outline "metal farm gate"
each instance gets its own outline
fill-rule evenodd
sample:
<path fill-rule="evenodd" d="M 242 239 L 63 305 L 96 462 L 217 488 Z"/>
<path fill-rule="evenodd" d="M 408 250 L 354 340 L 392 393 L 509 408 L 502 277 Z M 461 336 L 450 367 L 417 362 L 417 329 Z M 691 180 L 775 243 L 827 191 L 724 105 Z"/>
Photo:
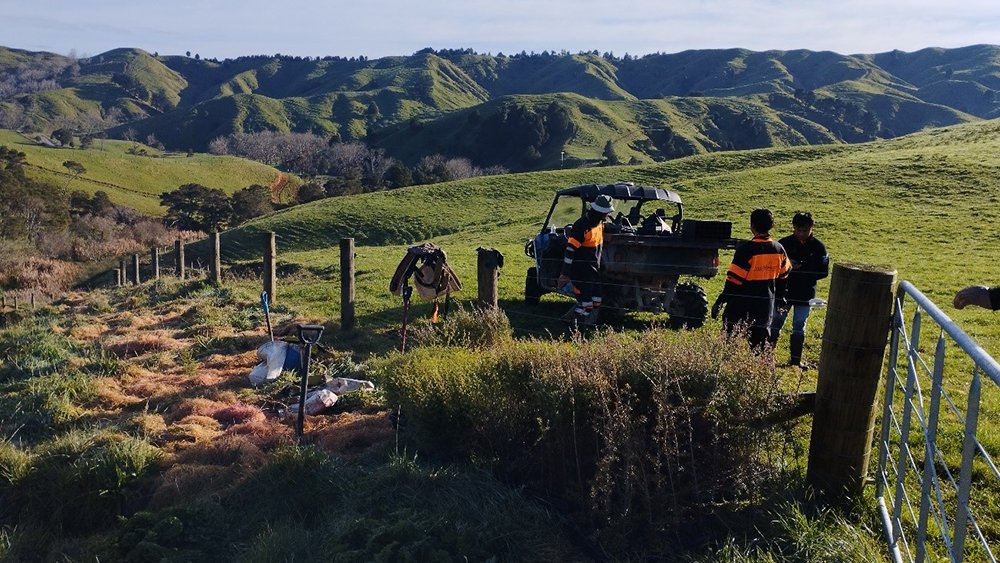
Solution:
<path fill-rule="evenodd" d="M 996 405 L 1000 392 L 1000 365 L 913 285 L 902 280 L 896 294 L 885 382 L 885 396 L 876 480 L 876 492 L 883 528 L 893 561 L 900 563 L 907 561 L 997 561 L 990 542 L 998 538 L 982 529 L 980 522 L 986 514 L 993 525 L 1000 519 L 1000 498 L 988 492 L 1000 490 L 1000 474 L 978 431 L 981 404 Z M 996 451 L 1000 442 L 985 432 L 981 435 Z M 930 333 L 921 347 L 921 332 Z M 946 354 L 949 358 L 946 378 Z"/>

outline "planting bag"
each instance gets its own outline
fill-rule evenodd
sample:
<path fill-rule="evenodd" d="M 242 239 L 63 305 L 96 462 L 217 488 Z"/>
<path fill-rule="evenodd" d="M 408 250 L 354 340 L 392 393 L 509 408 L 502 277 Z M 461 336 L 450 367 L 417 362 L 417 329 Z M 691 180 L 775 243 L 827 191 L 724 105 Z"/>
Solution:
<path fill-rule="evenodd" d="M 250 371 L 249 378 L 252 385 L 257 386 L 279 377 L 283 369 L 292 370 L 298 370 L 301 358 L 298 346 L 294 344 L 282 341 L 269 341 L 257 348 L 257 357 L 261 362 Z"/>

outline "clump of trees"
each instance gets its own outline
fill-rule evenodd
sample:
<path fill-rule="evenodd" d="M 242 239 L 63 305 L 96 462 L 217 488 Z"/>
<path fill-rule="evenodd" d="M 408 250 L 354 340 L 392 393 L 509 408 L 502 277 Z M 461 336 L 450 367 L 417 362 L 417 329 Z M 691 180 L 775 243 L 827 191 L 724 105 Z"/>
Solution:
<path fill-rule="evenodd" d="M 24 94 L 28 94 L 61 88 L 60 79 L 78 76 L 81 69 L 79 63 L 74 57 L 53 57 L 33 57 L 23 64 L 8 70 L 0 74 L 0 100 L 11 98 Z"/>
<path fill-rule="evenodd" d="M 576 127 L 567 109 L 553 101 L 542 112 L 525 105 L 511 103 L 501 106 L 498 111 L 485 118 L 481 124 L 479 137 L 486 141 L 477 144 L 476 159 L 481 162 L 498 165 L 508 162 L 522 162 L 528 166 L 542 158 L 541 149 L 553 139 L 565 138 L 572 135 Z"/>
<path fill-rule="evenodd" d="M 164 222 L 171 227 L 179 230 L 208 232 L 221 230 L 269 213 L 274 210 L 271 191 L 267 186 L 253 185 L 236 192 L 230 196 L 220 189 L 211 188 L 195 183 L 188 183 L 175 190 L 161 195 L 161 203 L 167 210 Z"/>
<path fill-rule="evenodd" d="M 77 190 L 68 195 L 64 188 L 31 180 L 24 173 L 25 153 L 0 145 L 0 244 L 3 248 L 0 254 L 0 287 L 7 289 L 34 289 L 53 290 L 72 281 L 74 270 L 68 263 L 101 259 L 140 251 L 152 245 L 167 245 L 177 238 L 191 238 L 194 233 L 182 233 L 167 227 L 160 221 L 146 217 L 130 207 L 114 205 L 105 192 L 99 191 L 92 195 Z M 84 167 L 73 161 L 66 161 L 66 168 L 74 173 Z"/>
<path fill-rule="evenodd" d="M 402 162 L 387 155 L 384 149 L 370 147 L 360 142 L 341 142 L 337 135 L 326 138 L 311 133 L 287 133 L 265 131 L 253 133 L 236 133 L 214 139 L 209 146 L 210 153 L 239 156 L 282 168 L 306 177 L 325 176 L 329 179 L 311 181 L 300 188 L 296 199 L 300 204 L 326 197 L 355 194 L 388 189 L 394 189 L 416 184 L 424 184 L 455 180 L 484 175 L 504 174 L 508 171 L 501 166 L 476 167 L 468 158 L 449 158 L 439 154 L 424 157 L 411 169 Z"/>

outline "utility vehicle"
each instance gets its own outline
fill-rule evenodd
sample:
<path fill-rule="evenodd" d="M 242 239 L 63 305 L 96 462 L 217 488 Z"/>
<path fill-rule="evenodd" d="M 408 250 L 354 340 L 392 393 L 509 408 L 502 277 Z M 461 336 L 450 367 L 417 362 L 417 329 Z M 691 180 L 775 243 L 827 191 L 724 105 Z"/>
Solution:
<path fill-rule="evenodd" d="M 679 282 L 681 276 L 708 278 L 715 276 L 719 268 L 719 250 L 736 248 L 738 240 L 731 238 L 732 222 L 685 219 L 680 195 L 668 190 L 621 182 L 607 185 L 587 184 L 557 191 L 540 233 L 525 243 L 525 254 L 536 262 L 527 272 L 525 283 L 525 300 L 528 305 L 536 305 L 542 295 L 552 292 L 572 296 L 568 290 L 555 287 L 561 270 L 568 232 L 573 223 L 600 194 L 614 199 L 616 211 L 605 224 L 601 269 L 603 301 L 600 316 L 604 323 L 626 311 L 668 312 L 671 326 L 695 328 L 703 326 L 708 314 L 708 300 L 703 288 L 691 281 Z"/>

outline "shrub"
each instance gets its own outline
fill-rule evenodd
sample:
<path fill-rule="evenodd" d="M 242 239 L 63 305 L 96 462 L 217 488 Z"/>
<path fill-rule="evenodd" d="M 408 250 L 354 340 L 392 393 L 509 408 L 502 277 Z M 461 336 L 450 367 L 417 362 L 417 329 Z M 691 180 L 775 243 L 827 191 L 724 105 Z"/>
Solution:
<path fill-rule="evenodd" d="M 475 347 L 490 347 L 512 339 L 512 330 L 509 320 L 504 312 L 498 308 L 481 311 L 474 309 L 466 309 L 459 303 L 456 311 L 452 312 L 447 319 L 440 323 L 434 324 L 425 319 L 418 320 L 414 325 L 411 338 L 417 346 L 452 346 Z"/>
<path fill-rule="evenodd" d="M 372 362 L 373 376 L 386 392 L 388 405 L 400 405 L 403 430 L 423 452 L 438 452 L 450 458 L 485 461 L 514 480 L 542 485 L 551 492 L 564 495 L 579 506 L 590 504 L 599 527 L 616 530 L 616 539 L 627 542 L 691 517 L 709 515 L 727 500 L 749 500 L 762 481 L 772 474 L 763 456 L 780 437 L 775 429 L 754 423 L 783 405 L 771 358 L 753 355 L 745 341 L 704 332 L 675 332 L 662 330 L 629 335 L 609 333 L 578 342 L 506 341 L 486 349 L 426 347 Z"/>
<path fill-rule="evenodd" d="M 21 290 L 31 290 L 55 292 L 63 290 L 71 284 L 78 272 L 78 268 L 69 263 L 41 257 L 19 254 L 6 257 L 0 261 L 0 287 Z"/>

